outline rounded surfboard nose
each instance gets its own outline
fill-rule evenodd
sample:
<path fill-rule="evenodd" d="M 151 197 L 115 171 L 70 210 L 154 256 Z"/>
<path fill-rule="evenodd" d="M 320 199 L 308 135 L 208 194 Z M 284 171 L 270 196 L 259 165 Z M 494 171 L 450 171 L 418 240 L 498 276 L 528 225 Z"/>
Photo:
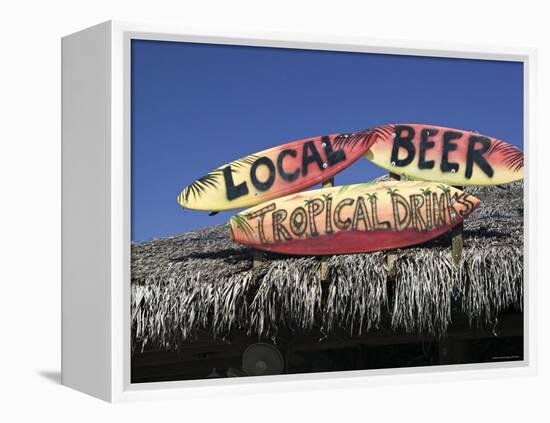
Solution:
<path fill-rule="evenodd" d="M 302 191 L 329 179 L 349 166 L 361 157 L 369 148 L 374 140 L 370 131 L 366 130 L 357 133 L 322 136 L 297 141 L 253 154 L 220 167 L 193 182 L 179 194 L 178 203 L 184 208 L 213 212 L 248 207 L 276 198 Z"/>
<path fill-rule="evenodd" d="M 524 160 L 523 153 L 514 146 L 499 140 L 473 132 L 429 125 L 407 124 L 381 126 L 373 129 L 375 141 L 365 156 L 368 160 L 387 171 L 414 179 L 437 182 L 458 186 L 477 186 L 500 185 L 523 179 L 523 168 Z"/>
<path fill-rule="evenodd" d="M 419 244 L 440 236 L 461 222 L 481 204 L 478 199 L 454 187 L 431 182 L 406 181 L 390 181 L 377 183 L 352 185 L 309 191 L 269 201 L 233 216 L 230 222 L 233 241 L 258 249 L 278 253 L 302 255 L 323 255 L 364 253 L 404 247 Z"/>

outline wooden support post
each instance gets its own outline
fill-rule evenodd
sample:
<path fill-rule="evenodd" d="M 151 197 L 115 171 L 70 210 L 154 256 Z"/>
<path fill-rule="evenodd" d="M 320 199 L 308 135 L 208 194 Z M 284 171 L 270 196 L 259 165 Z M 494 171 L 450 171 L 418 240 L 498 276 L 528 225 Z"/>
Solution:
<path fill-rule="evenodd" d="M 401 176 L 392 172 L 389 172 L 389 179 L 392 180 L 401 180 Z"/>
<path fill-rule="evenodd" d="M 323 188 L 327 188 L 334 187 L 334 177 L 331 178 L 323 182 L 322 185 Z"/>
<path fill-rule="evenodd" d="M 452 255 L 455 265 L 458 265 L 460 262 L 464 243 L 463 236 L 463 221 L 457 225 L 451 230 L 451 235 Z"/>
<path fill-rule="evenodd" d="M 388 251 L 386 259 L 387 269 L 387 276 L 390 280 L 391 279 L 395 276 L 395 267 L 396 255 Z"/>
<path fill-rule="evenodd" d="M 328 265 L 328 261 L 330 258 L 330 256 L 321 256 L 321 261 L 320 278 L 321 282 L 327 282 L 329 278 Z"/>
<path fill-rule="evenodd" d="M 395 266 L 394 266 L 396 259 L 396 255 L 390 252 L 388 252 L 386 257 L 387 271 L 388 278 L 393 278 L 395 274 Z M 389 179 L 392 180 L 401 180 L 401 179 L 400 175 L 390 172 L 389 173 Z"/>
<path fill-rule="evenodd" d="M 327 282 L 329 278 L 328 266 L 328 262 L 330 258 L 330 256 L 321 256 L 321 263 L 320 278 L 321 282 Z"/>
<path fill-rule="evenodd" d="M 463 235 L 463 221 L 457 225 L 451 230 L 451 241 L 452 255 L 453 261 L 457 266 L 460 262 L 464 244 Z M 458 186 L 454 187 L 461 190 L 465 189 L 462 187 L 458 187 Z"/>
<path fill-rule="evenodd" d="M 327 282 L 329 278 L 328 266 L 328 262 L 330 258 L 330 256 L 321 256 L 320 278 L 321 282 Z M 322 183 L 322 187 L 325 188 L 333 187 L 334 185 L 334 178 L 330 178 Z"/>
<path fill-rule="evenodd" d="M 257 268 L 261 266 L 264 260 L 264 252 L 256 249 L 253 249 L 253 268 Z"/>

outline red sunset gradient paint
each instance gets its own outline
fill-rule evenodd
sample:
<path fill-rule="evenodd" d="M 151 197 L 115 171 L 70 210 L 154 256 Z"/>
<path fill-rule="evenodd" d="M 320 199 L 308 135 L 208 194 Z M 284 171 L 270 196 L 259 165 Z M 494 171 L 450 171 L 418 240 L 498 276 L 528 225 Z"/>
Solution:
<path fill-rule="evenodd" d="M 458 189 L 442 184 L 414 181 L 390 181 L 370 184 L 361 184 L 308 191 L 267 202 L 242 212 L 231 218 L 232 239 L 241 244 L 258 249 L 278 253 L 302 255 L 322 255 L 362 253 L 392 249 L 420 244 L 440 236 L 461 222 L 481 204 L 478 199 Z"/>
<path fill-rule="evenodd" d="M 296 141 L 257 153 L 221 166 L 185 188 L 178 197 L 178 202 L 183 208 L 208 211 L 221 211 L 253 206 L 267 201 L 301 191 L 330 179 L 363 156 L 374 140 L 370 131 L 366 130 L 358 133 L 329 135 Z"/>
<path fill-rule="evenodd" d="M 419 180 L 438 182 L 456 186 L 482 186 L 506 184 L 523 179 L 524 156 L 520 149 L 503 141 L 474 132 L 430 125 L 408 124 L 385 125 L 372 129 L 375 141 L 365 155 L 368 160 L 390 172 Z"/>

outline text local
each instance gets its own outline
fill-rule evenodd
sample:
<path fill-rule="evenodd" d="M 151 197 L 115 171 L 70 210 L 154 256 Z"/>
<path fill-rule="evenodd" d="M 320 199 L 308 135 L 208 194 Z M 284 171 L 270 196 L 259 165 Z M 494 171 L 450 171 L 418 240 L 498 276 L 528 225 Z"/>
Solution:
<path fill-rule="evenodd" d="M 278 155 L 275 164 L 268 156 L 261 157 L 252 163 L 250 170 L 250 180 L 253 186 L 259 191 L 266 191 L 273 185 L 277 176 L 283 180 L 289 182 L 294 181 L 301 176 L 307 178 L 309 166 L 315 163 L 321 172 L 338 163 L 346 160 L 346 156 L 343 150 L 334 150 L 329 137 L 327 136 L 321 138 L 322 147 L 327 161 L 323 161 L 314 141 L 308 141 L 304 143 L 301 148 L 301 166 L 291 170 L 285 169 L 284 163 L 286 158 L 290 157 L 296 158 L 300 152 L 295 149 L 284 149 Z M 247 182 L 236 183 L 233 179 L 232 170 L 230 164 L 223 169 L 227 200 L 233 200 L 249 193 Z M 260 181 L 257 176 L 257 171 L 260 166 L 265 166 L 268 171 L 268 177 L 264 181 Z"/>

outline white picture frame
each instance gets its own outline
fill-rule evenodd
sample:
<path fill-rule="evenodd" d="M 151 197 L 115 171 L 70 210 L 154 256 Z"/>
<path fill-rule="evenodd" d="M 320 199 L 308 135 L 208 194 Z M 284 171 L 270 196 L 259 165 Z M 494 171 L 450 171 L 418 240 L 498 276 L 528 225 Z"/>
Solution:
<path fill-rule="evenodd" d="M 533 375 L 536 371 L 536 273 L 534 246 L 536 241 L 535 220 L 537 181 L 535 168 L 536 142 L 534 138 L 536 53 L 533 49 L 331 36 L 238 31 L 110 21 L 65 37 L 62 41 L 62 220 L 62 384 L 110 402 L 225 394 L 269 392 L 387 384 Z M 524 360 L 512 362 L 290 375 L 245 378 L 130 384 L 130 43 L 132 39 L 141 39 L 389 54 L 514 61 L 524 63 L 524 148 L 526 160 L 525 195 Z"/>

